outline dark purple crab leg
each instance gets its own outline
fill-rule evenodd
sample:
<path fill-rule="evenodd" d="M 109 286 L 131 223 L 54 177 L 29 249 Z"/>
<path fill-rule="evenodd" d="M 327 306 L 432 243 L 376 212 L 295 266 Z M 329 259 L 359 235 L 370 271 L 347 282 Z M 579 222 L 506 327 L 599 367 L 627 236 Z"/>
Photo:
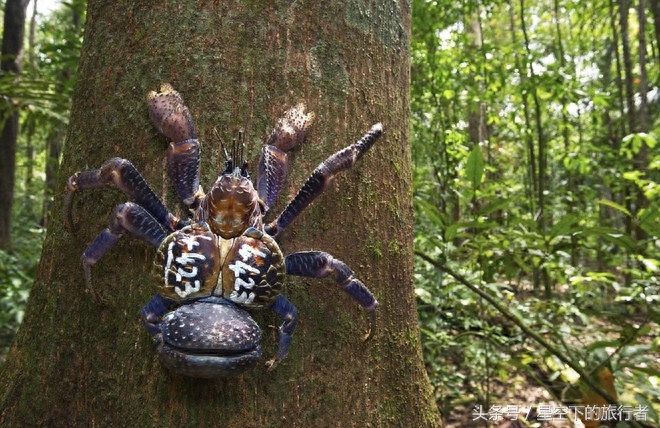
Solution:
<path fill-rule="evenodd" d="M 152 298 L 141 310 L 142 319 L 146 329 L 159 344 L 162 342 L 162 332 L 158 325 L 159 318 L 175 305 L 175 302 L 166 298 L 159 294 L 155 294 Z"/>
<path fill-rule="evenodd" d="M 332 180 L 335 174 L 352 167 L 375 142 L 382 134 L 383 130 L 382 126 L 379 122 L 371 128 L 359 141 L 337 152 L 329 157 L 318 166 L 304 184 L 295 197 L 276 219 L 266 226 L 265 230 L 269 234 L 274 237 L 278 236 L 312 201 L 324 191 Z"/>
<path fill-rule="evenodd" d="M 74 195 L 77 191 L 114 185 L 134 198 L 136 202 L 140 205 L 167 230 L 171 232 L 175 230 L 179 224 L 179 219 L 172 215 L 130 161 L 120 158 L 112 158 L 102 165 L 99 169 L 79 172 L 70 177 L 67 184 L 67 193 L 64 204 L 65 218 L 70 229 L 75 232 L 72 215 L 72 206 Z"/>
<path fill-rule="evenodd" d="M 192 117 L 188 109 L 184 104 L 182 96 L 169 84 L 162 84 L 159 92 L 152 91 L 147 96 L 150 116 L 157 131 L 172 141 L 167 150 L 168 171 L 169 175 L 179 196 L 189 208 L 193 210 L 197 208 L 204 195 L 200 187 L 200 174 L 199 170 L 200 158 L 200 146 Z"/>
<path fill-rule="evenodd" d="M 286 274 L 291 275 L 315 278 L 324 278 L 330 276 L 336 281 L 336 283 L 371 315 L 371 323 L 370 330 L 364 339 L 368 339 L 371 332 L 375 330 L 375 313 L 378 302 L 368 288 L 358 279 L 354 277 L 354 273 L 346 264 L 327 253 L 319 251 L 309 251 L 293 253 L 285 257 Z"/>
<path fill-rule="evenodd" d="M 157 248 L 168 235 L 168 233 L 158 221 L 148 212 L 138 204 L 129 202 L 116 206 L 109 219 L 108 227 L 98 235 L 92 243 L 87 247 L 82 256 L 85 278 L 87 285 L 91 285 L 91 265 L 95 264 L 121 237 L 125 233 L 127 232 L 151 244 Z"/>
<path fill-rule="evenodd" d="M 291 340 L 292 335 L 297 324 L 298 319 L 297 310 L 293 304 L 281 294 L 269 308 L 284 320 L 279 330 L 279 339 L 277 352 L 275 357 L 266 363 L 269 371 L 273 369 L 287 356 Z"/>
<path fill-rule="evenodd" d="M 304 139 L 314 117 L 314 113 L 304 114 L 304 104 L 300 104 L 287 111 L 283 117 L 278 121 L 264 147 L 258 164 L 257 187 L 259 195 L 265 205 L 266 211 L 275 203 L 285 181 L 288 165 L 288 157 L 286 153 L 300 144 Z"/>

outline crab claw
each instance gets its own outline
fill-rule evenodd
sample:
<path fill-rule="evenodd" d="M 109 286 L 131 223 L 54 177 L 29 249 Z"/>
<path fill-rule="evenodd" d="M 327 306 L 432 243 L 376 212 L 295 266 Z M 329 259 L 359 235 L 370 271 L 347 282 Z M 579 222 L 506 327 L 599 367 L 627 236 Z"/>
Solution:
<path fill-rule="evenodd" d="M 305 103 L 300 103 L 287 111 L 284 116 L 277 123 L 266 143 L 268 145 L 273 145 L 283 152 L 287 152 L 300 144 L 304 139 L 314 119 L 315 115 L 313 112 L 305 113 Z"/>
<path fill-rule="evenodd" d="M 188 140 L 193 140 L 197 138 L 196 131 L 191 114 L 188 109 L 184 104 L 182 96 L 169 83 L 163 83 L 159 92 L 152 91 L 148 93 L 147 98 L 149 106 L 149 113 L 153 123 L 158 132 L 170 139 L 175 143 L 179 143 Z"/>

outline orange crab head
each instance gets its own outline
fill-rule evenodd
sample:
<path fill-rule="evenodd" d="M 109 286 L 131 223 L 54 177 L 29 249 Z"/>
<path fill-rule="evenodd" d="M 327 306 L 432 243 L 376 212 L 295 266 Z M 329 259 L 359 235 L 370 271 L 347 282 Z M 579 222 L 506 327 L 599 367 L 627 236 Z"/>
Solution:
<path fill-rule="evenodd" d="M 254 187 L 247 171 L 247 165 L 234 168 L 230 160 L 225 170 L 218 178 L 206 196 L 201 206 L 201 216 L 208 224 L 212 232 L 225 239 L 229 239 L 237 237 L 250 227 L 261 228 L 262 203 L 257 192 Z"/>

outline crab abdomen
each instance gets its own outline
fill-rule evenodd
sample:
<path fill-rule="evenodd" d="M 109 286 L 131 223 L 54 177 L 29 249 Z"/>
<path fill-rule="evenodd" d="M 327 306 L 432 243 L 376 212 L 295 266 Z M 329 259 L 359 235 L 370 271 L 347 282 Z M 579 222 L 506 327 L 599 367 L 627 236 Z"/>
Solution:
<path fill-rule="evenodd" d="M 246 311 L 226 301 L 205 301 L 201 300 L 185 305 L 165 314 L 159 324 L 162 335 L 162 341 L 159 351 L 160 360 L 171 369 L 186 376 L 208 378 L 225 377 L 237 375 L 255 366 L 263 355 L 259 343 L 262 331 Z"/>

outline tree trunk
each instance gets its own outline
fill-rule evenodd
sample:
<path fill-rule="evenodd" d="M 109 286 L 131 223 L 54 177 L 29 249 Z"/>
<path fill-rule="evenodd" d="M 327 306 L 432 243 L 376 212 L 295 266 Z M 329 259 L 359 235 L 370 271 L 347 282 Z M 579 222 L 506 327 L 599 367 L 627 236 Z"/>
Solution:
<path fill-rule="evenodd" d="M 637 36 L 639 45 L 638 51 L 639 59 L 638 67 L 639 83 L 638 91 L 639 99 L 639 108 L 636 114 L 638 127 L 637 131 L 641 133 L 648 133 L 650 120 L 649 115 L 648 92 L 647 57 L 646 31 L 639 31 Z M 634 154 L 632 161 L 633 166 L 635 170 L 648 173 L 649 159 L 648 160 L 649 148 L 645 142 L 642 142 L 638 152 Z M 638 214 L 648 207 L 649 201 L 641 188 L 637 187 L 634 191 L 635 198 L 634 213 Z M 641 29 L 645 29 L 647 24 L 646 11 L 646 5 L 644 0 L 639 0 L 637 9 L 638 13 L 638 20 Z M 635 224 L 634 229 L 634 236 L 639 242 L 647 239 L 648 235 L 639 225 Z"/>
<path fill-rule="evenodd" d="M 54 127 L 49 133 L 46 140 L 47 145 L 46 150 L 47 155 L 45 169 L 45 186 L 43 198 L 43 207 L 42 211 L 43 215 L 41 223 L 43 227 L 49 227 L 53 213 L 50 212 L 54 195 L 57 190 L 59 184 L 58 179 L 58 171 L 62 146 L 62 138 L 64 134 L 63 130 L 58 127 Z"/>
<path fill-rule="evenodd" d="M 649 0 L 649 6 L 650 10 L 653 16 L 653 24 L 655 37 L 656 47 L 660 47 L 660 0 Z M 660 63 L 660 57 L 656 56 L 656 63 Z"/>
<path fill-rule="evenodd" d="M 524 128 L 520 130 L 524 136 L 526 152 L 526 162 L 528 166 L 528 170 L 526 174 L 529 184 L 529 189 L 527 193 L 527 198 L 532 216 L 536 216 L 536 198 L 538 186 L 537 179 L 537 162 L 533 138 L 531 132 L 522 132 L 526 129 L 531 129 L 531 116 L 528 98 L 528 91 L 522 90 L 520 94 L 524 118 Z M 514 58 L 516 70 L 518 70 L 521 80 L 520 88 L 528 86 L 527 81 L 527 61 L 526 56 L 521 55 L 518 48 L 518 42 L 516 34 L 517 29 L 515 17 L 515 6 L 512 0 L 509 0 L 508 4 L 510 29 L 511 33 L 512 44 L 515 53 Z"/>
<path fill-rule="evenodd" d="M 0 113 L 0 122 L 0 249 L 11 249 L 11 216 L 13 201 L 13 192 L 15 177 L 15 163 L 19 122 L 19 117 L 17 111 L 7 113 L 11 106 L 3 106 Z M 26 10 L 29 0 L 7 0 L 5 4 L 0 67 L 1 72 L 19 73 L 21 69 L 23 42 L 25 31 Z"/>
<path fill-rule="evenodd" d="M 410 3 L 382 2 L 147 2 L 90 0 L 82 55 L 53 214 L 25 318 L 0 377 L 0 426 L 293 426 L 438 426 L 440 422 L 422 360 L 412 280 L 412 236 L 411 169 L 408 123 Z M 387 132 L 353 169 L 344 173 L 285 233 L 279 243 L 285 253 L 309 249 L 325 249 L 351 266 L 379 300 L 376 336 L 364 344 L 361 339 L 369 318 L 332 281 L 288 280 L 283 293 L 297 306 L 300 318 L 287 359 L 270 373 L 262 365 L 236 379 L 202 380 L 179 376 L 160 366 L 151 339 L 140 324 L 139 311 L 153 293 L 150 271 L 154 249 L 126 236 L 93 267 L 93 289 L 108 301 L 100 307 L 86 289 L 79 258 L 85 247 L 105 226 L 112 207 L 128 198 L 116 190 L 88 191 L 76 199 L 75 216 L 80 230 L 75 238 L 61 224 L 64 180 L 78 170 L 97 167 L 113 155 L 129 158 L 174 212 L 184 213 L 165 175 L 165 141 L 151 128 L 144 94 L 168 81 L 181 92 L 196 122 L 202 146 L 202 182 L 207 190 L 220 171 L 223 159 L 214 130 L 230 141 L 240 127 L 245 128 L 250 154 L 255 161 L 265 137 L 284 110 L 303 100 L 318 119 L 304 144 L 293 153 L 282 199 L 288 199 L 323 158 L 358 139 L 375 122 L 382 121 Z M 264 330 L 262 345 L 267 359 L 275 353 L 277 332 L 267 326 L 280 323 L 276 315 L 264 310 L 253 314 Z M 286 201 L 281 200 L 271 211 L 280 210 Z"/>
<path fill-rule="evenodd" d="M 628 132 L 631 133 L 637 132 L 636 117 L 636 111 L 634 101 L 634 87 L 633 82 L 635 77 L 633 73 L 633 67 L 629 36 L 629 24 L 628 26 L 629 14 L 630 0 L 618 0 L 619 12 L 619 16 L 620 36 L 623 59 L 624 82 L 625 94 L 625 103 L 627 111 L 626 116 L 628 123 Z"/>
<path fill-rule="evenodd" d="M 548 222 L 546 218 L 546 204 L 545 195 L 547 187 L 547 146 L 545 134 L 543 128 L 543 118 L 541 104 L 536 86 L 527 86 L 530 90 L 534 106 L 534 116 L 538 141 L 538 171 L 535 178 L 537 205 L 534 214 L 537 225 L 537 231 L 541 236 L 545 236 Z M 525 17 L 526 10 L 524 0 L 520 0 L 520 28 L 523 35 L 523 42 L 525 49 L 527 61 L 526 62 L 527 69 L 521 71 L 530 77 L 528 78 L 533 82 L 537 80 L 533 68 L 533 58 Z M 534 267 L 534 287 L 537 291 L 542 283 L 544 285 L 545 298 L 550 298 L 552 293 L 552 285 L 545 268 Z M 526 112 L 527 110 L 527 100 L 524 101 Z M 526 124 L 531 127 L 531 122 L 526 121 Z M 530 147 L 530 153 L 534 152 Z M 525 119 L 530 119 L 527 115 Z M 534 161 L 530 159 L 530 164 Z M 531 135 L 531 128 L 529 130 Z"/>

